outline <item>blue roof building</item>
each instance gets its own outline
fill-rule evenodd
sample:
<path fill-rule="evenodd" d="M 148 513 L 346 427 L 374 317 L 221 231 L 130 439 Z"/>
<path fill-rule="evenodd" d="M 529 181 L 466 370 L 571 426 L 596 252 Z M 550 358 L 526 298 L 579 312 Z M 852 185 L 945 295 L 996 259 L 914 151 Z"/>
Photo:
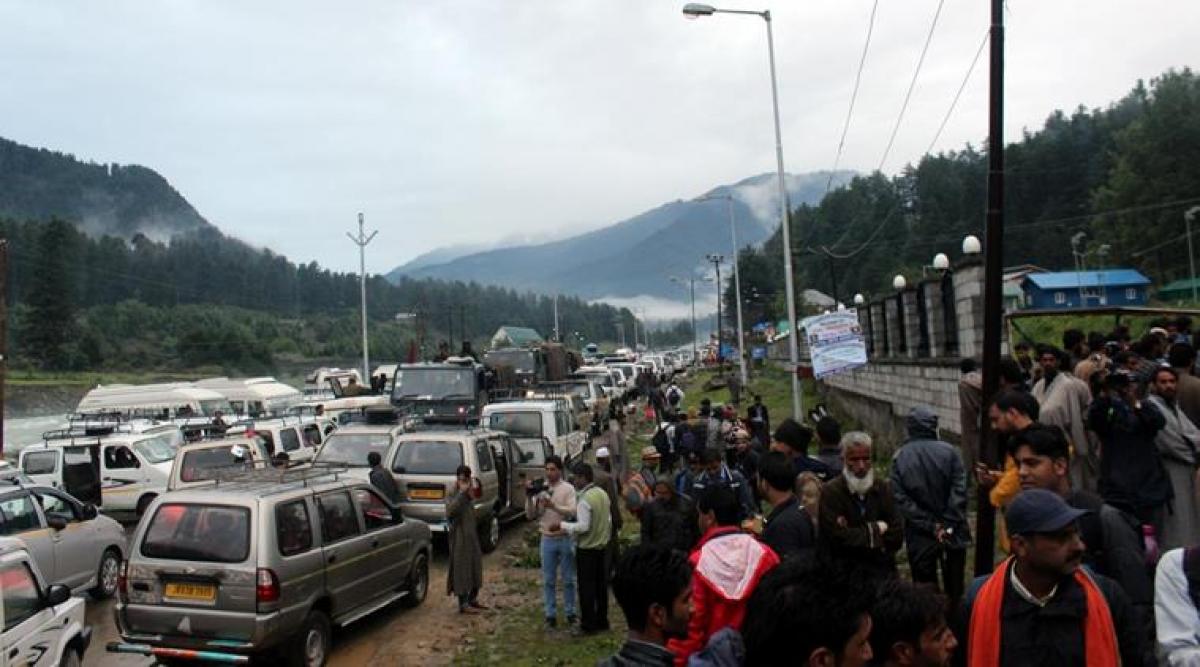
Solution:
<path fill-rule="evenodd" d="M 1117 268 L 1092 271 L 1074 272 L 1033 273 L 1025 276 L 1021 284 L 1026 308 L 1037 309 L 1055 309 L 1106 306 L 1138 306 L 1147 304 L 1148 291 L 1151 281 L 1137 270 Z"/>

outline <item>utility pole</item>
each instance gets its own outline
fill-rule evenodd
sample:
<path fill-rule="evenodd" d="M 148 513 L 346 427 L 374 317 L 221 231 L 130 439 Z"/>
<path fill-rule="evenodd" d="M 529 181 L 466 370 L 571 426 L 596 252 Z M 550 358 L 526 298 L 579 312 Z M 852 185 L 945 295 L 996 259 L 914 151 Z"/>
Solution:
<path fill-rule="evenodd" d="M 377 229 L 366 236 L 364 229 L 364 213 L 358 212 L 358 234 L 357 238 L 347 231 L 346 235 L 360 248 L 360 286 L 361 308 L 362 355 L 363 371 L 363 381 L 368 382 L 370 378 L 367 321 L 365 259 L 365 248 L 377 234 Z"/>
<path fill-rule="evenodd" d="M 553 338 L 554 342 L 560 342 L 559 316 L 558 303 L 558 295 L 555 293 L 553 302 L 554 306 L 554 321 Z"/>
<path fill-rule="evenodd" d="M 696 330 L 695 303 L 695 278 L 694 274 L 689 274 L 688 283 L 690 293 L 691 307 L 690 321 L 693 353 L 693 364 L 695 364 L 698 358 L 697 353 Z M 670 281 L 683 286 L 684 282 L 682 279 L 675 276 L 669 276 Z"/>
<path fill-rule="evenodd" d="M 1197 278 L 1193 248 L 1191 225 L 1194 218 L 1200 211 L 1200 206 L 1192 206 L 1184 215 L 1186 224 L 1191 284 L 1191 288 L 1193 305 L 1200 300 L 1198 296 L 1198 288 L 1196 282 Z"/>
<path fill-rule="evenodd" d="M 5 419 L 5 393 L 7 374 L 7 341 L 8 323 L 7 300 L 8 254 L 8 246 L 7 239 L 0 239 L 0 458 L 3 457 L 5 441 L 3 430 Z"/>
<path fill-rule="evenodd" d="M 1002 283 L 1004 200 L 1003 83 L 1004 28 L 1003 23 L 1004 0 L 991 0 L 989 127 L 987 204 L 985 258 L 983 366 L 983 387 L 982 406 L 989 406 L 998 392 L 1002 326 Z M 980 576 L 993 571 L 995 514 L 986 492 L 979 490 L 976 536 L 975 575 Z M 983 419 L 980 437 L 981 458 L 992 470 L 1002 467 L 995 436 L 991 433 L 989 420 Z"/>
<path fill-rule="evenodd" d="M 709 254 L 705 256 L 708 261 L 713 263 L 716 274 L 717 308 L 717 350 L 716 357 L 719 368 L 723 366 L 722 325 L 722 302 L 723 298 L 720 274 L 720 264 L 724 258 L 718 254 Z"/>

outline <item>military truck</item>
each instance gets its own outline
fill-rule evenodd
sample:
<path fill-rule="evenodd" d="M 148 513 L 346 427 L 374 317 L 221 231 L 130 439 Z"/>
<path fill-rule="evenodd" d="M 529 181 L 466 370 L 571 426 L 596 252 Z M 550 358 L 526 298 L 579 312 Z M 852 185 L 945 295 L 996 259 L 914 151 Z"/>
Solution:
<path fill-rule="evenodd" d="M 484 356 L 484 364 L 493 373 L 495 389 L 515 393 L 531 388 L 541 383 L 565 380 L 572 371 L 580 365 L 579 355 L 559 343 L 540 343 L 527 348 L 499 348 L 487 351 Z"/>
<path fill-rule="evenodd" d="M 478 424 L 483 406 L 488 403 L 492 379 L 485 367 L 469 357 L 450 357 L 444 362 L 401 364 L 396 367 L 392 388 L 391 404 L 404 415 L 420 418 L 429 423 L 458 424 L 465 426 Z"/>

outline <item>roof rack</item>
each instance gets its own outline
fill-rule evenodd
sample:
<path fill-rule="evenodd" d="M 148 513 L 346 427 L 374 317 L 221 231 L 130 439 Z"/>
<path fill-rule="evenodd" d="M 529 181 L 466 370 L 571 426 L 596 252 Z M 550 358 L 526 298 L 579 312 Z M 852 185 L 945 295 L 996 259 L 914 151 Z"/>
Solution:
<path fill-rule="evenodd" d="M 307 487 L 311 482 L 323 478 L 331 478 L 336 482 L 339 474 L 347 472 L 350 468 L 344 464 L 324 463 L 317 462 L 291 467 L 276 467 L 266 461 L 255 461 L 245 463 L 209 468 L 205 470 L 215 473 L 211 479 L 201 481 L 208 482 L 217 487 L 224 483 L 265 483 L 274 484 L 297 483 Z"/>

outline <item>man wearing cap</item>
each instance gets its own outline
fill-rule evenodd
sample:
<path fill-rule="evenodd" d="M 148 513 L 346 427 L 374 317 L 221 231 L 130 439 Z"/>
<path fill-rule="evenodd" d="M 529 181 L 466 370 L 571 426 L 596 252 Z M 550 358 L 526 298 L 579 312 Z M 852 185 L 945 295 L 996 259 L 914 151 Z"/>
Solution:
<path fill-rule="evenodd" d="M 609 499 L 611 535 L 608 545 L 608 563 L 610 573 L 615 566 L 618 553 L 617 537 L 622 527 L 622 517 L 618 503 L 620 496 L 619 488 L 612 473 L 611 456 L 607 447 L 600 447 L 595 452 L 597 464 L 594 470 L 595 485 L 604 490 Z"/>
<path fill-rule="evenodd" d="M 622 494 L 631 513 L 640 517 L 645 505 L 651 501 L 656 480 L 655 470 L 658 466 L 661 457 L 654 445 L 644 446 L 641 452 L 642 464 L 640 471 L 631 471 L 626 474 L 622 488 Z"/>
<path fill-rule="evenodd" d="M 1092 575 L 1080 566 L 1085 549 L 1074 522 L 1088 511 L 1071 508 L 1058 494 L 1041 489 L 1030 489 L 1019 494 L 1007 508 L 1006 519 L 1013 555 L 1001 563 L 990 576 L 978 578 L 968 595 L 963 616 L 967 626 L 966 643 L 968 667 L 1011 667 L 1079 665 L 1098 666 L 1143 665 L 1141 636 L 1127 597 L 1115 583 L 1100 575 Z"/>
<path fill-rule="evenodd" d="M 791 418 L 786 418 L 779 425 L 772 437 L 771 450 L 784 452 L 792 460 L 794 469 L 797 476 L 804 472 L 812 472 L 823 482 L 828 481 L 837 474 L 822 462 L 808 455 L 808 447 L 813 437 L 813 432 Z"/>

